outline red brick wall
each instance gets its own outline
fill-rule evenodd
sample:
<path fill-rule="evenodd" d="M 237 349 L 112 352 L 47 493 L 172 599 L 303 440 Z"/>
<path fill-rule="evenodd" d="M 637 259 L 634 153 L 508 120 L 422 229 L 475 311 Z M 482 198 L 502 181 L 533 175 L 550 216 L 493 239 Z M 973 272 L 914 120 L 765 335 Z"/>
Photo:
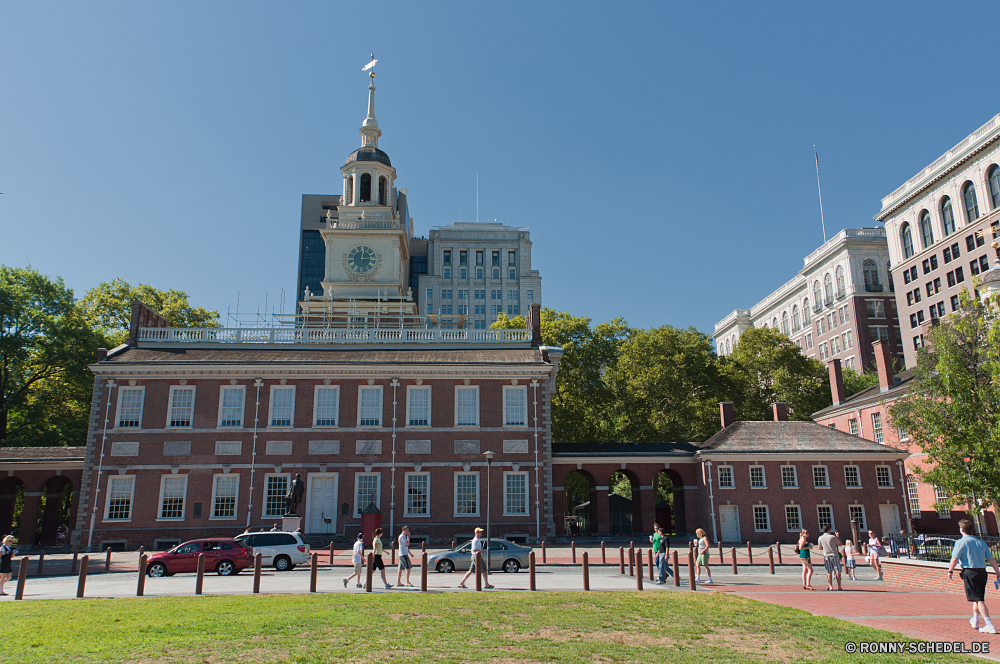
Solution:
<path fill-rule="evenodd" d="M 903 587 L 923 589 L 959 594 L 964 594 L 963 582 L 960 576 L 960 569 L 956 569 L 953 578 L 949 579 L 947 573 L 947 565 L 943 563 L 937 565 L 929 564 L 917 564 L 889 559 L 881 559 L 883 578 L 888 585 Z M 989 567 L 988 572 L 990 579 L 987 585 L 986 599 L 989 601 L 1000 598 L 1000 592 L 995 590 L 992 583 L 997 577 Z"/>

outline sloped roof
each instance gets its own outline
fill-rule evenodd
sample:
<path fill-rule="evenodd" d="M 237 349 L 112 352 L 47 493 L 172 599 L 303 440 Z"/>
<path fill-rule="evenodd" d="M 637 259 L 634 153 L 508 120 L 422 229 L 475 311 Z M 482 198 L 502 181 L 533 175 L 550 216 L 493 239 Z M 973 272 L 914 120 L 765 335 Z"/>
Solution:
<path fill-rule="evenodd" d="M 52 461 L 83 461 L 86 453 L 86 448 L 81 446 L 77 447 L 0 447 L 0 462 Z"/>
<path fill-rule="evenodd" d="M 610 443 L 588 442 L 584 443 L 552 443 L 552 457 L 598 457 L 605 456 L 609 457 L 632 456 L 640 457 L 647 456 L 669 456 L 690 457 L 699 449 L 698 444 L 685 442 L 629 443 Z"/>
<path fill-rule="evenodd" d="M 891 447 L 869 441 L 853 435 L 811 422 L 787 421 L 738 421 L 708 439 L 701 447 L 701 453 L 720 454 L 731 454 L 846 453 L 856 454 L 893 453 L 906 454 Z"/>

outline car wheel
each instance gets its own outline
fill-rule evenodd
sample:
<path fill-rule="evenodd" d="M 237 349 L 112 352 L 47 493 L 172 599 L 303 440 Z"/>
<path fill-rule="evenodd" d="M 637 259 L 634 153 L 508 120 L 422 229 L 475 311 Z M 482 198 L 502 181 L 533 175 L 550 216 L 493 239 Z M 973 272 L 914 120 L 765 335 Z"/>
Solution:
<path fill-rule="evenodd" d="M 220 576 L 227 576 L 235 574 L 235 566 L 233 562 L 228 560 L 223 560 L 218 563 L 216 567 L 216 573 Z"/>
<path fill-rule="evenodd" d="M 147 575 L 152 578 L 157 578 L 162 577 L 168 575 L 164 564 L 157 562 L 150 565 L 147 570 Z"/>
<path fill-rule="evenodd" d="M 454 563 L 449 559 L 444 559 L 437 564 L 436 571 L 443 573 L 450 573 L 454 572 L 455 568 Z"/>
<path fill-rule="evenodd" d="M 292 566 L 290 558 L 287 556 L 282 555 L 275 558 L 274 562 L 274 566 L 276 570 L 281 571 L 287 571 L 291 570 L 293 566 Z"/>
<path fill-rule="evenodd" d="M 509 573 L 517 573 L 520 568 L 520 564 L 517 560 L 512 558 L 504 561 L 502 568 L 504 572 Z"/>

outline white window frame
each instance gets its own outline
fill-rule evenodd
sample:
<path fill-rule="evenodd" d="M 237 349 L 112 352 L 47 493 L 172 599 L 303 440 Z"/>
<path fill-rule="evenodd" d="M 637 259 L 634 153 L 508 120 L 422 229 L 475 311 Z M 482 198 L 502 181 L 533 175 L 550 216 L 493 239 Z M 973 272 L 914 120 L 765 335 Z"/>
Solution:
<path fill-rule="evenodd" d="M 246 385 L 221 385 L 219 395 L 219 410 L 217 424 L 217 428 L 232 429 L 242 429 L 246 423 Z M 223 425 L 224 394 L 226 390 L 236 390 L 242 392 L 241 409 L 241 421 L 239 426 L 231 425 Z"/>
<path fill-rule="evenodd" d="M 453 486 L 453 516 L 457 518 L 474 517 L 479 517 L 482 506 L 480 497 L 481 491 L 480 471 L 458 471 L 454 473 Z M 458 485 L 460 476 L 475 476 L 476 480 L 476 491 L 475 495 L 476 505 L 476 509 L 475 513 L 458 513 Z"/>
<path fill-rule="evenodd" d="M 193 428 L 193 424 L 196 398 L 196 385 L 171 385 L 169 391 L 166 423 L 164 428 L 173 429 L 188 429 Z M 178 390 L 190 390 L 192 394 L 190 424 L 186 425 L 172 425 L 175 395 Z"/>
<path fill-rule="evenodd" d="M 454 427 L 459 428 L 467 429 L 474 428 L 480 427 L 480 393 L 478 385 L 456 385 L 454 395 Z M 463 391 L 474 392 L 476 401 L 475 408 L 475 424 L 459 424 L 459 394 Z"/>
<path fill-rule="evenodd" d="M 789 504 L 784 506 L 786 525 L 786 532 L 800 532 L 802 528 L 802 514 L 801 505 L 796 504 L 794 505 Z M 797 511 L 797 516 L 798 522 L 797 526 L 793 527 L 788 519 L 789 509 Z"/>
<path fill-rule="evenodd" d="M 921 512 L 919 494 L 919 485 L 916 479 L 913 475 L 908 473 L 906 477 L 907 497 L 910 510 L 911 518 L 921 518 Z"/>
<path fill-rule="evenodd" d="M 268 414 L 268 428 L 285 429 L 294 428 L 295 420 L 295 410 L 296 388 L 294 385 L 271 385 L 269 391 Z M 289 424 L 274 424 L 273 414 L 274 416 L 275 394 L 279 392 L 287 392 L 291 394 L 291 409 L 288 420 Z"/>
<path fill-rule="evenodd" d="M 212 490 L 212 496 L 209 508 L 209 520 L 222 521 L 234 521 L 238 519 L 239 515 L 239 508 L 240 478 L 240 474 L 236 473 L 217 473 L 213 475 Z M 220 478 L 231 478 L 236 477 L 236 494 L 234 498 L 233 509 L 233 516 L 215 516 L 218 493 L 218 484 Z"/>
<path fill-rule="evenodd" d="M 314 388 L 314 399 L 313 418 L 312 427 L 317 428 L 332 429 L 339 428 L 340 420 L 340 385 L 316 385 Z M 320 392 L 324 390 L 330 390 L 335 391 L 336 395 L 334 402 L 335 415 L 334 418 L 334 424 L 318 424 L 319 418 L 319 400 Z"/>
<path fill-rule="evenodd" d="M 187 504 L 186 497 L 188 485 L 188 474 L 179 474 L 165 473 L 161 475 L 161 480 L 156 521 L 169 521 L 171 522 L 184 521 L 185 517 Z M 181 500 L 181 517 L 163 517 L 164 508 L 165 488 L 167 481 L 171 480 L 182 479 L 184 484 Z"/>
<path fill-rule="evenodd" d="M 363 476 L 366 477 L 377 477 L 375 492 L 376 492 L 375 505 L 381 509 L 381 478 L 382 474 L 379 472 L 355 472 L 354 503 L 355 503 L 353 512 L 355 518 L 359 518 L 362 512 L 370 501 L 367 496 L 362 504 L 359 492 L 359 478 Z"/>
<path fill-rule="evenodd" d="M 748 471 L 750 479 L 750 489 L 767 489 L 766 474 L 764 466 L 757 464 L 753 465 L 749 466 Z M 760 478 L 761 484 L 757 485 L 754 484 L 754 469 L 760 469 Z"/>
<path fill-rule="evenodd" d="M 875 467 L 876 483 L 877 488 L 891 489 L 894 488 L 892 477 L 891 467 L 887 465 L 880 465 Z M 880 481 L 879 472 L 880 469 L 885 469 L 885 475 L 888 480 L 888 484 L 884 484 Z"/>
<path fill-rule="evenodd" d="M 767 505 L 754 504 L 756 505 L 752 505 L 752 516 L 754 528 L 754 532 L 771 532 L 772 530 L 770 518 L 769 506 Z M 758 510 L 763 510 L 766 521 L 766 528 L 762 529 L 757 527 L 757 516 Z"/>
<path fill-rule="evenodd" d="M 849 418 L 849 426 L 850 434 L 853 435 L 858 436 L 859 434 L 858 418 Z"/>
<path fill-rule="evenodd" d="M 799 487 L 797 472 L 797 466 L 790 464 L 785 464 L 780 467 L 782 484 L 782 488 L 787 489 L 798 489 Z M 792 472 L 792 476 L 793 484 L 786 484 L 785 479 L 785 469 L 787 469 L 790 468 Z"/>
<path fill-rule="evenodd" d="M 503 515 L 517 517 L 526 516 L 530 516 L 530 475 L 528 471 L 504 471 L 503 476 Z M 508 502 L 508 479 L 514 476 L 522 476 L 524 479 L 524 512 L 514 512 L 510 511 L 510 506 Z"/>
<path fill-rule="evenodd" d="M 867 517 L 864 505 L 848 505 L 848 511 L 849 523 L 850 521 L 852 510 L 860 510 L 863 522 L 864 523 L 858 524 L 859 533 L 869 531 L 869 525 L 867 521 Z"/>
<path fill-rule="evenodd" d="M 431 483 L 430 472 L 424 471 L 404 472 L 404 516 L 408 518 L 428 518 L 432 515 L 430 513 L 431 503 L 430 499 Z M 426 513 L 421 513 L 411 512 L 409 501 L 409 483 L 411 478 L 420 476 L 426 478 Z"/>
<path fill-rule="evenodd" d="M 133 430 L 142 429 L 142 420 L 144 412 L 145 390 L 145 386 L 120 386 L 118 391 L 116 413 L 114 429 L 119 430 Z M 140 401 L 138 419 L 138 426 L 130 426 L 124 427 L 120 425 L 121 418 L 122 399 L 124 392 L 140 391 Z"/>
<path fill-rule="evenodd" d="M 407 385 L 407 397 L 405 428 L 413 428 L 417 429 L 428 428 L 432 427 L 432 401 L 433 397 L 431 385 Z M 427 395 L 427 424 L 411 424 L 411 416 L 412 394 L 417 391 L 426 391 Z"/>
<path fill-rule="evenodd" d="M 935 485 L 933 485 L 934 497 L 934 502 L 936 503 L 943 498 L 947 499 L 947 493 Z M 937 514 L 938 519 L 951 519 L 951 509 L 949 508 L 945 511 L 938 509 L 935 510 Z"/>
<path fill-rule="evenodd" d="M 872 413 L 873 437 L 874 442 L 880 444 L 884 444 L 884 438 L 882 426 L 881 413 L 877 411 Z"/>
<path fill-rule="evenodd" d="M 527 385 L 521 386 L 505 385 L 503 388 L 503 407 L 504 429 L 528 429 L 528 423 Z M 522 424 L 512 424 L 508 415 L 508 393 L 517 392 L 521 394 L 523 399 L 523 410 L 524 416 Z"/>
<path fill-rule="evenodd" d="M 816 505 L 817 511 L 816 509 L 818 528 L 822 533 L 823 524 L 820 516 L 821 510 L 828 510 L 830 522 L 830 531 L 836 531 L 835 520 L 835 514 L 832 505 L 826 504 Z"/>
<path fill-rule="evenodd" d="M 817 464 L 812 466 L 812 476 L 815 489 L 831 489 L 829 470 L 829 466 Z M 823 468 L 826 481 L 826 485 L 820 485 L 816 483 L 816 469 Z"/>
<path fill-rule="evenodd" d="M 109 475 L 106 488 L 104 515 L 103 521 L 116 523 L 127 522 L 131 522 L 135 508 L 135 494 L 136 476 L 134 475 Z M 110 511 L 112 496 L 112 484 L 117 480 L 126 480 L 130 483 L 129 505 L 128 518 L 110 518 Z"/>
<path fill-rule="evenodd" d="M 373 429 L 382 428 L 384 423 L 384 386 L 380 385 L 358 385 L 357 418 L 358 428 Z M 372 391 L 378 393 L 378 424 L 361 424 L 362 418 L 362 407 L 363 395 L 366 390 Z"/>
<path fill-rule="evenodd" d="M 267 511 L 268 495 L 268 486 L 270 478 L 275 477 L 282 477 L 286 478 L 286 490 L 285 494 L 287 495 L 287 488 L 291 483 L 291 473 L 265 473 L 263 485 L 261 492 L 261 519 L 277 519 L 282 517 L 284 512 L 282 506 L 282 514 L 270 514 Z"/>
<path fill-rule="evenodd" d="M 733 466 L 729 465 L 719 465 L 717 468 L 717 478 L 719 489 L 735 489 L 735 475 Z M 722 484 L 722 469 L 727 469 L 730 481 L 730 484 L 726 485 Z"/>
<path fill-rule="evenodd" d="M 844 475 L 845 487 L 849 489 L 858 489 L 862 488 L 862 482 L 861 478 L 860 467 L 856 465 L 844 465 Z M 856 475 L 857 483 L 855 484 L 851 484 L 848 477 L 848 469 L 854 469 Z"/>

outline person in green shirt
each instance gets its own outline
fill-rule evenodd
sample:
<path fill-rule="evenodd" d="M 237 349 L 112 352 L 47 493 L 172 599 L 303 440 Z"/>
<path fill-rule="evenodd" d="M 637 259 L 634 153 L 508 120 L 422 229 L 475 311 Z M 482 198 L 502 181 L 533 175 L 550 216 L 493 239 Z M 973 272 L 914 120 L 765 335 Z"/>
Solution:
<path fill-rule="evenodd" d="M 654 564 L 657 563 L 659 555 L 659 544 L 661 536 L 660 533 L 660 528 L 658 524 L 654 522 L 653 529 L 653 534 L 649 538 L 652 545 L 652 550 L 654 553 Z"/>

